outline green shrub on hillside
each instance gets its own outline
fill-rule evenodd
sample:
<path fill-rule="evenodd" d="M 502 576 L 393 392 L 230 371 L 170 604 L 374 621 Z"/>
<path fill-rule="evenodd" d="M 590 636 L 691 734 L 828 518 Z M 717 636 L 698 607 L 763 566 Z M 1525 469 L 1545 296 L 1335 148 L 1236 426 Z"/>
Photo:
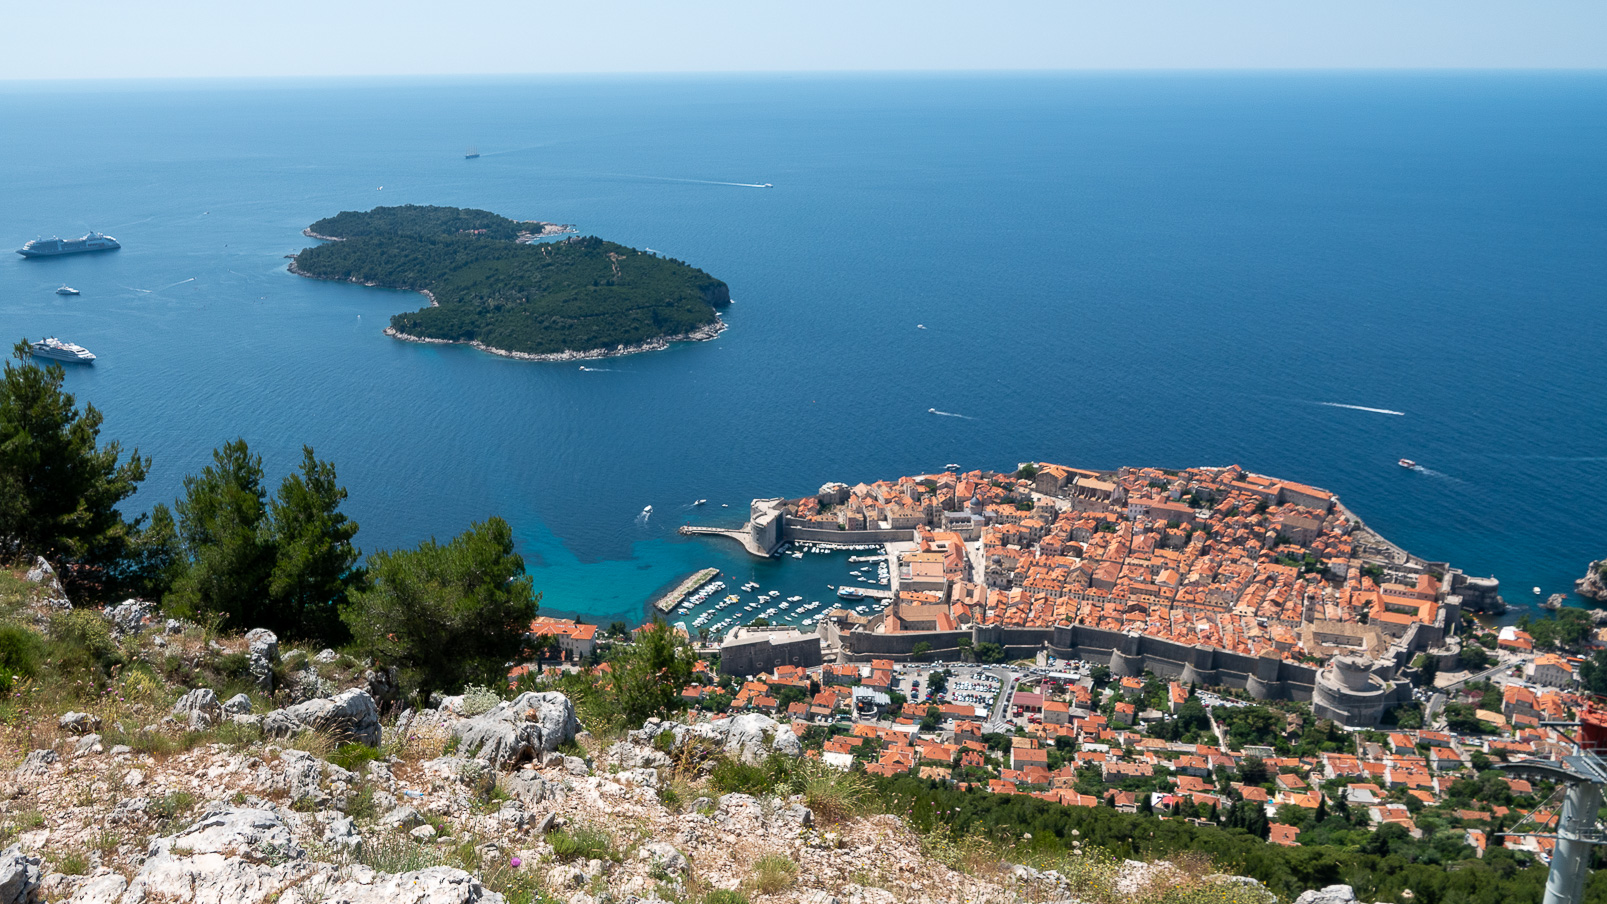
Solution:
<path fill-rule="evenodd" d="M 359 648 L 382 664 L 400 666 L 407 681 L 423 693 L 456 691 L 472 681 L 487 684 L 505 680 L 505 664 L 520 657 L 524 637 L 539 606 L 521 556 L 515 553 L 511 529 L 505 520 L 493 516 L 443 545 L 431 539 L 412 550 L 380 551 L 369 558 L 368 584 L 355 594 L 343 615 Z"/>
<path fill-rule="evenodd" d="M 9 693 L 17 681 L 32 678 L 38 670 L 43 644 L 36 633 L 22 626 L 14 624 L 0 624 L 0 694 Z"/>
<path fill-rule="evenodd" d="M 682 708 L 681 691 L 689 682 L 698 657 L 686 638 L 661 620 L 656 620 L 636 631 L 634 642 L 611 659 L 609 678 L 615 707 L 626 725 L 637 726 L 651 716 L 665 716 Z"/>
<path fill-rule="evenodd" d="M 122 661 L 121 652 L 106 620 L 99 613 L 89 610 L 76 609 L 53 613 L 49 620 L 50 654 L 65 666 L 109 668 Z"/>

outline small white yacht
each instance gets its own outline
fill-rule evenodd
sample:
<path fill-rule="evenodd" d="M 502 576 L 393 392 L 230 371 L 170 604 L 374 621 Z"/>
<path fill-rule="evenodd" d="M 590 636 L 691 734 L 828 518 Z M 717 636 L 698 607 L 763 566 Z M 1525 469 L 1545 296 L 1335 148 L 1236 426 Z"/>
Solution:
<path fill-rule="evenodd" d="M 78 290 L 63 283 L 55 292 L 56 294 L 66 296 L 76 296 L 82 293 Z"/>

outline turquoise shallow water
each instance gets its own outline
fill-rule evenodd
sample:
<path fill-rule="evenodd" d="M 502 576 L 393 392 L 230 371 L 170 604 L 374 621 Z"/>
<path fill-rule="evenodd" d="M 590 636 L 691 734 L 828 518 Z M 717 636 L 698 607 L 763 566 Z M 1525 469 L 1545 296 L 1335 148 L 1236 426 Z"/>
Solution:
<path fill-rule="evenodd" d="M 1511 601 L 1562 590 L 1607 548 L 1607 359 L 1599 352 L 1607 318 L 1607 76 L 1478 74 L 585 79 L 0 86 L 1 241 L 102 229 L 123 241 L 121 252 L 51 261 L 0 260 L 0 335 L 63 335 L 102 356 L 68 382 L 107 413 L 106 432 L 156 459 L 138 505 L 172 498 L 218 443 L 243 435 L 279 475 L 307 442 L 337 463 L 366 549 L 449 536 L 492 512 L 512 521 L 548 610 L 637 619 L 648 596 L 707 564 L 813 600 L 846 575 L 841 556 L 751 563 L 732 547 L 677 537 L 682 521 L 739 520 L 749 498 L 935 469 L 947 462 L 1001 469 L 1030 458 L 1091 466 L 1233 464 L 1330 488 L 1372 525 L 1416 552 L 1501 578 Z M 419 296 L 294 278 L 283 267 L 309 222 L 340 210 L 409 202 L 480 206 L 514 217 L 553 220 L 690 261 L 732 285 L 731 327 L 718 341 L 600 363 L 596 372 L 391 341 L 378 331 Z M 84 291 L 78 299 L 51 294 L 64 281 Z"/>

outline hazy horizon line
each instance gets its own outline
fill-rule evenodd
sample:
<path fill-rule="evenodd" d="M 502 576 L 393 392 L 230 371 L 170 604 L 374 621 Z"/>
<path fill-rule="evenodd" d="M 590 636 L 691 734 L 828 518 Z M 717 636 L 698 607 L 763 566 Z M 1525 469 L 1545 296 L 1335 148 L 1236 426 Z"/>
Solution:
<path fill-rule="evenodd" d="M 1499 66 L 1477 67 L 1430 66 L 1395 67 L 1371 66 L 1334 67 L 1106 67 L 967 69 L 902 69 L 596 70 L 505 72 L 418 73 L 265 74 L 248 75 L 160 75 L 64 77 L 0 77 L 0 86 L 11 85 L 184 82 L 345 81 L 386 80 L 397 81 L 558 78 L 652 78 L 839 77 L 890 76 L 986 77 L 1108 75 L 1366 75 L 1602 74 L 1607 72 L 1607 67 L 1547 66 Z"/>

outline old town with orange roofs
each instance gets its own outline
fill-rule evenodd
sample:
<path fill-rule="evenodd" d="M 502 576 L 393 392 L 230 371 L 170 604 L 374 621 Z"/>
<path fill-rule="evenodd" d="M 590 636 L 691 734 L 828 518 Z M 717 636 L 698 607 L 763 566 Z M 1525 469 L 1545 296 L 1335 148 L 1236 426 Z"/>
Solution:
<path fill-rule="evenodd" d="M 698 719 L 759 712 L 791 726 L 809 754 L 833 765 L 1061 802 L 1242 825 L 1289 846 L 1339 812 L 1353 824 L 1454 836 L 1483 855 L 1491 844 L 1547 861 L 1556 817 L 1549 787 L 1490 767 L 1522 758 L 1558 758 L 1574 751 L 1567 725 L 1586 704 L 1578 688 L 1585 654 L 1599 639 L 1588 619 L 1568 619 L 1573 631 L 1493 625 L 1504 606 L 1497 581 L 1414 556 L 1369 529 L 1329 491 L 1231 468 L 1093 470 L 1031 462 L 1010 473 L 948 471 L 868 484 L 826 484 L 813 497 L 753 500 L 748 523 L 730 534 L 755 553 L 796 556 L 810 549 L 875 549 L 886 563 L 885 588 L 843 589 L 844 601 L 803 625 L 756 620 L 700 642 L 699 676 L 681 697 Z M 544 618 L 532 627 L 570 667 L 584 667 L 601 639 L 596 626 Z"/>

